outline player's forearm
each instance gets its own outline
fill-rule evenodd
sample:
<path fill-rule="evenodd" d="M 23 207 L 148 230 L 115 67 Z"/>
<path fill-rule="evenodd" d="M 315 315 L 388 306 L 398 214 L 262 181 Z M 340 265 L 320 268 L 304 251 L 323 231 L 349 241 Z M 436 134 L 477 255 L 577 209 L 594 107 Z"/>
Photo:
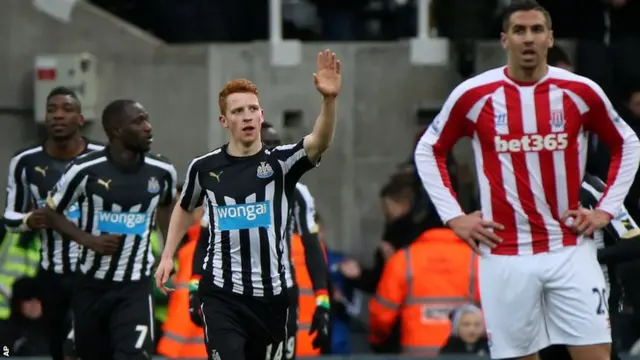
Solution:
<path fill-rule="evenodd" d="M 159 229 L 163 237 L 163 239 L 167 239 L 169 225 L 172 212 L 173 206 L 164 206 L 158 207 L 157 216 L 156 214 Z"/>
<path fill-rule="evenodd" d="M 64 215 L 58 213 L 51 208 L 47 207 L 47 219 L 50 226 L 57 232 L 63 235 L 67 238 L 79 244 L 85 246 L 87 237 L 91 235 L 81 229 L 75 224 L 67 219 Z"/>
<path fill-rule="evenodd" d="M 308 233 L 310 234 L 302 235 L 302 240 L 304 247 L 306 265 L 312 284 L 314 292 L 318 295 L 327 295 L 328 280 L 327 276 L 328 272 L 328 266 L 323 253 L 317 234 Z"/>
<path fill-rule="evenodd" d="M 165 243 L 165 247 L 162 254 L 162 258 L 172 260 L 178 245 L 194 221 L 194 214 L 185 210 L 178 204 L 176 204 L 171 215 L 170 222 Z"/>
<path fill-rule="evenodd" d="M 194 255 L 192 263 L 192 278 L 199 278 L 204 265 L 204 261 L 206 254 L 206 248 L 204 244 L 206 244 L 209 238 L 209 230 L 207 226 L 202 226 L 200 232 L 199 238 L 194 251 Z"/>
<path fill-rule="evenodd" d="M 431 144 L 423 137 L 418 143 L 414 155 L 416 168 L 423 185 L 442 220 L 446 224 L 449 220 L 465 214 L 455 195 L 447 168 L 447 159 L 446 152 L 442 151 Z"/>
<path fill-rule="evenodd" d="M 614 216 L 622 205 L 634 181 L 640 162 L 640 141 L 636 134 L 629 134 L 624 140 L 621 146 L 616 149 L 611 149 L 611 158 L 607 181 L 607 189 L 604 196 L 599 203 L 598 208 Z"/>
<path fill-rule="evenodd" d="M 323 97 L 322 103 L 319 115 L 316 121 L 311 135 L 312 141 L 307 149 L 305 149 L 310 157 L 316 157 L 322 154 L 330 146 L 334 136 L 337 113 L 336 107 L 337 100 L 333 97 Z"/>

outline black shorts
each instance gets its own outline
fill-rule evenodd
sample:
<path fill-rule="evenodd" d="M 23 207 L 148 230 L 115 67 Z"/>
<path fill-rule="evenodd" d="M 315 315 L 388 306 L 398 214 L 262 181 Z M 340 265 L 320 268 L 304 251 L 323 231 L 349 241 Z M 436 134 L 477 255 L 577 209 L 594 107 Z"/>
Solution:
<path fill-rule="evenodd" d="M 231 359 L 236 360 L 272 360 L 282 359 L 285 349 L 285 341 L 287 337 L 287 321 L 289 310 L 288 300 L 287 296 L 281 296 L 267 301 L 234 294 L 223 290 L 211 291 L 203 291 L 201 286 L 199 293 L 201 299 L 204 321 L 205 339 L 209 360 Z"/>
<path fill-rule="evenodd" d="M 295 288 L 288 289 L 289 299 L 289 314 L 287 324 L 287 338 L 286 343 L 285 350 L 283 354 L 283 359 L 287 360 L 291 360 L 296 359 L 296 343 L 298 327 L 298 313 L 299 309 L 298 304 L 298 296 L 299 292 L 297 288 L 293 287 Z"/>
<path fill-rule="evenodd" d="M 150 359 L 154 349 L 153 342 L 154 333 L 152 299 L 152 283 L 148 280 L 132 283 L 119 283 L 86 279 L 81 279 L 78 284 L 72 303 L 74 319 L 74 326 L 75 348 L 77 356 L 82 359 L 101 360 L 145 360 Z"/>
<path fill-rule="evenodd" d="M 66 339 L 71 329 L 71 304 L 74 286 L 74 274 L 62 275 L 40 269 L 37 277 L 41 291 L 41 299 L 44 323 L 47 331 L 51 357 L 55 360 L 62 360 L 64 355 L 70 355 L 68 348 L 65 348 Z"/>

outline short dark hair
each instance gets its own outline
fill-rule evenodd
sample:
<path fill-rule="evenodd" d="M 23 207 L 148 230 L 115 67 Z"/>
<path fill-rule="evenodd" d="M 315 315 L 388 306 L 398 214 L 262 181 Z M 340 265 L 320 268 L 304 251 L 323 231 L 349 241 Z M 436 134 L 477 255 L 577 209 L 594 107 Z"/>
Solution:
<path fill-rule="evenodd" d="M 392 199 L 396 201 L 403 201 L 411 203 L 415 200 L 415 193 L 414 188 L 411 183 L 402 179 L 392 178 L 392 180 L 383 186 L 380 192 L 380 198 L 387 198 Z"/>
<path fill-rule="evenodd" d="M 263 121 L 262 126 L 262 128 L 267 129 L 275 127 L 270 123 L 266 121 Z"/>
<path fill-rule="evenodd" d="M 124 116 L 127 108 L 132 105 L 136 103 L 136 101 L 128 99 L 119 99 L 111 102 L 105 107 L 102 113 L 102 124 L 105 131 L 107 131 L 114 126 L 114 124 L 121 120 Z"/>
<path fill-rule="evenodd" d="M 567 53 L 558 45 L 554 45 L 553 47 L 548 50 L 547 57 L 547 63 L 551 66 L 556 66 L 562 63 L 565 63 L 571 66 L 571 62 Z"/>
<path fill-rule="evenodd" d="M 503 31 L 508 32 L 510 19 L 513 14 L 517 12 L 524 11 L 529 11 L 533 10 L 541 12 L 544 16 L 546 20 L 548 28 L 551 29 L 552 25 L 551 17 L 548 11 L 535 0 L 513 0 L 508 6 L 504 8 L 502 15 L 502 23 Z"/>
<path fill-rule="evenodd" d="M 68 96 L 72 98 L 76 103 L 80 111 L 81 109 L 81 103 L 76 93 L 71 89 L 67 87 L 61 86 L 60 86 L 53 88 L 48 94 L 46 98 L 47 103 L 52 97 L 59 96 L 59 95 L 64 96 Z"/>

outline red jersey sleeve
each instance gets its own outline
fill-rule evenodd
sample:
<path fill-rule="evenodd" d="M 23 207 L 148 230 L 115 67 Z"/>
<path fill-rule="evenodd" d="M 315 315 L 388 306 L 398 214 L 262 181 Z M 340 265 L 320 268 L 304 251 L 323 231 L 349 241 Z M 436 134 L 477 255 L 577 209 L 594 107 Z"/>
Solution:
<path fill-rule="evenodd" d="M 414 156 L 417 170 L 424 186 L 445 225 L 449 220 L 464 214 L 452 186 L 447 168 L 447 154 L 461 137 L 472 135 L 473 123 L 466 117 L 473 104 L 473 92 L 466 83 L 461 83 L 451 94 L 444 104 L 440 112 L 420 139 L 416 147 Z"/>
<path fill-rule="evenodd" d="M 606 185 L 603 195 L 597 207 L 613 216 L 621 208 L 635 177 L 640 161 L 640 141 L 633 130 L 618 114 L 602 89 L 594 81 L 587 82 L 585 99 L 589 108 L 584 125 L 585 130 L 594 132 L 602 142 L 608 146 L 611 156 Z"/>

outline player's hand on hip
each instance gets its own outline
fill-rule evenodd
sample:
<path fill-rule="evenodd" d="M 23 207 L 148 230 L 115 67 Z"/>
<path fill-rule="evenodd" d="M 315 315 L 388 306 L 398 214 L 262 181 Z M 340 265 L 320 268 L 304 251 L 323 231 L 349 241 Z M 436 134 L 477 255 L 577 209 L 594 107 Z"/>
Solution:
<path fill-rule="evenodd" d="M 594 232 L 607 226 L 611 220 L 611 216 L 607 212 L 598 209 L 592 210 L 580 207 L 578 210 L 567 210 L 563 215 L 561 219 L 563 223 L 564 223 L 575 232 L 582 235 L 592 236 Z"/>
<path fill-rule="evenodd" d="M 160 291 L 165 295 L 174 290 L 168 287 L 167 283 L 169 280 L 172 273 L 174 267 L 173 260 L 169 259 L 161 259 L 161 260 L 156 271 L 155 276 L 156 283 Z"/>
<path fill-rule="evenodd" d="M 317 58 L 317 71 L 313 75 L 315 85 L 318 91 L 325 97 L 337 97 L 341 89 L 341 64 L 335 53 L 332 53 L 328 48 L 323 52 L 318 53 Z"/>
<path fill-rule="evenodd" d="M 447 225 L 478 254 L 482 254 L 476 242 L 482 243 L 493 249 L 503 240 L 500 237 L 494 233 L 491 229 L 504 229 L 504 225 L 488 220 L 483 220 L 480 210 L 471 214 L 459 216 L 448 221 Z"/>
<path fill-rule="evenodd" d="M 87 247 L 97 253 L 104 255 L 113 255 L 119 250 L 122 245 L 125 236 L 121 235 L 109 234 L 104 235 L 96 236 L 89 236 L 86 240 L 82 242 L 82 245 Z"/>

